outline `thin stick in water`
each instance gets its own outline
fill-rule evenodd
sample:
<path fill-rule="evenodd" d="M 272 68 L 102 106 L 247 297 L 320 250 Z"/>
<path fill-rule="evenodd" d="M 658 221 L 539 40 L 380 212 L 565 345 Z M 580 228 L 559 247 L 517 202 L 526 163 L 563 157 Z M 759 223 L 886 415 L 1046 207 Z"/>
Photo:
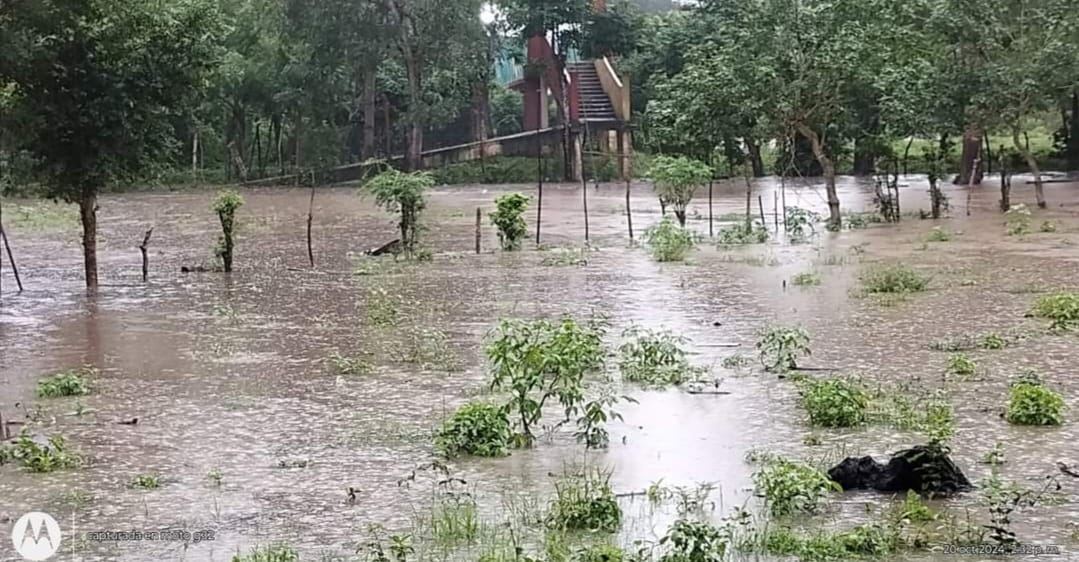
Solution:
<path fill-rule="evenodd" d="M 626 181 L 625 199 L 626 205 L 626 209 L 627 223 L 630 241 L 633 242 L 634 238 L 631 207 L 630 203 L 631 195 L 631 181 L 627 176 Z"/>
<path fill-rule="evenodd" d="M 708 211 L 709 233 L 709 237 L 714 237 L 713 218 L 713 192 L 714 180 L 710 179 L 708 187 Z"/>
<path fill-rule="evenodd" d="M 148 281 L 148 245 L 154 229 L 154 227 L 150 227 L 146 232 L 143 240 L 139 247 L 142 259 L 142 280 L 144 283 Z"/>
<path fill-rule="evenodd" d="M 475 250 L 476 254 L 481 254 L 481 208 L 477 207 L 476 211 L 475 234 Z"/>
<path fill-rule="evenodd" d="M 313 253 L 312 235 L 313 213 L 313 204 L 315 196 L 314 174 L 312 171 L 312 184 L 309 201 L 309 211 L 307 217 L 306 229 L 307 241 L 307 248 L 310 267 L 314 269 L 315 263 Z"/>
<path fill-rule="evenodd" d="M 762 223 L 762 229 L 766 229 L 766 221 L 764 212 L 763 207 L 762 196 L 758 193 L 758 200 L 759 212 Z"/>

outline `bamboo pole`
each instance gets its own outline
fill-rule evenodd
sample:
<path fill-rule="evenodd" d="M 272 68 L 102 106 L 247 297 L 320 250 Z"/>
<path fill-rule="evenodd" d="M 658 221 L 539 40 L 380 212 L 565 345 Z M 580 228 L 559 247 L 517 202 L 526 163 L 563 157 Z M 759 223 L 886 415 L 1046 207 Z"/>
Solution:
<path fill-rule="evenodd" d="M 17 265 L 14 259 L 8 238 L 5 231 L 0 225 L 0 237 L 2 237 L 8 258 L 12 266 L 13 273 L 18 287 L 18 292 L 23 292 L 23 287 L 20 276 L 18 272 Z"/>
<path fill-rule="evenodd" d="M 148 281 L 148 245 L 154 229 L 153 226 L 146 231 L 143 241 L 139 247 L 142 259 L 142 280 L 144 283 Z"/>
<path fill-rule="evenodd" d="M 476 209 L 475 236 L 475 250 L 476 254 L 481 254 L 481 210 L 478 206 Z"/>
<path fill-rule="evenodd" d="M 762 229 L 766 229 L 766 222 L 765 215 L 763 209 L 763 202 L 762 195 L 758 194 L 758 203 L 760 216 L 762 223 Z"/>
<path fill-rule="evenodd" d="M 627 177 L 625 181 L 626 183 L 625 195 L 627 223 L 630 241 L 633 242 L 634 238 L 631 207 L 630 203 L 631 195 L 631 180 Z"/>
<path fill-rule="evenodd" d="M 714 180 L 710 179 L 708 187 L 708 212 L 709 234 L 709 238 L 714 237 L 713 216 L 713 192 Z"/>
<path fill-rule="evenodd" d="M 773 191 L 774 199 L 774 225 L 777 235 L 779 231 L 779 207 L 778 209 L 779 201 L 778 202 L 779 195 L 777 191 Z"/>

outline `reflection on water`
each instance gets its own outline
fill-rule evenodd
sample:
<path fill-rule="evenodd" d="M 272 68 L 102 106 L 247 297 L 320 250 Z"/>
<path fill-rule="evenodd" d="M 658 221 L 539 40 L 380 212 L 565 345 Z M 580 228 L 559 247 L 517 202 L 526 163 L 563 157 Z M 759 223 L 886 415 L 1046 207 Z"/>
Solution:
<path fill-rule="evenodd" d="M 100 203 L 102 294 L 91 300 L 82 295 L 78 230 L 31 232 L 10 229 L 28 290 L 18 297 L 5 293 L 0 312 L 0 410 L 10 413 L 15 402 L 31 402 L 37 377 L 84 362 L 102 368 L 94 396 L 41 402 L 43 419 L 89 459 L 81 470 L 38 475 L 0 468 L 0 516 L 45 509 L 82 532 L 142 528 L 214 529 L 216 540 L 202 543 L 78 544 L 86 560 L 227 560 L 240 548 L 286 541 L 313 559 L 325 552 L 352 553 L 370 522 L 404 526 L 427 492 L 397 482 L 431 457 L 430 430 L 450 410 L 482 389 L 485 377 L 480 344 L 497 318 L 597 313 L 612 319 L 612 340 L 630 324 L 669 328 L 691 338 L 694 362 L 714 368 L 729 396 L 625 389 L 640 402 L 620 407 L 626 422 L 611 424 L 611 449 L 590 458 L 613 469 L 617 492 L 641 491 L 660 478 L 667 485 L 716 484 L 717 517 L 752 500 L 747 450 L 766 449 L 814 460 L 846 452 L 884 455 L 921 438 L 882 427 L 822 433 L 823 446 L 802 445 L 808 429 L 791 384 L 766 376 L 745 376 L 722 369 L 720 360 L 735 352 L 751 354 L 756 330 L 769 323 L 802 324 L 814 334 L 812 365 L 859 373 L 872 383 L 946 387 L 960 418 L 954 456 L 974 480 L 988 473 L 977 460 L 999 440 L 1006 448 L 1005 477 L 1033 487 L 1054 470 L 1057 458 L 1079 462 L 1075 423 L 1048 430 L 1011 427 L 999 418 L 1010 376 L 1021 366 L 1037 367 L 1079 412 L 1079 383 L 1073 375 L 1075 339 L 1043 336 L 1002 351 L 975 353 L 989 375 L 983 382 L 942 382 L 944 355 L 927 349 L 930 340 L 1035 324 L 1023 318 L 1033 297 L 1016 287 L 1074 287 L 1079 269 L 1075 185 L 1047 185 L 1051 209 L 1035 216 L 1059 221 L 1057 233 L 1006 238 L 992 185 L 968 195 L 952 190 L 952 217 L 938 224 L 961 234 L 949 243 L 922 244 L 933 223 L 907 218 L 902 224 L 841 233 L 822 232 L 810 245 L 701 250 L 689 265 L 655 265 L 642 250 L 628 247 L 622 185 L 589 188 L 591 251 L 586 266 L 542 267 L 543 252 L 472 255 L 475 207 L 489 209 L 499 188 L 442 188 L 432 196 L 424 237 L 437 256 L 431 264 L 354 277 L 352 256 L 394 237 L 394 221 L 349 189 L 325 189 L 316 196 L 314 240 L 317 270 L 306 269 L 306 191 L 266 189 L 246 191 L 235 276 L 179 273 L 180 266 L 208 263 L 217 228 L 209 192 L 106 196 Z M 495 509 L 503 492 L 548 494 L 551 474 L 584 455 L 567 431 L 505 459 L 454 461 L 453 468 Z M 401 296 L 405 324 L 441 328 L 466 363 L 463 372 L 437 374 L 393 361 L 405 331 L 366 324 L 368 289 L 377 285 Z M 894 307 L 853 295 L 861 262 L 901 259 L 933 275 L 932 290 Z M 554 185 L 544 192 L 543 243 L 580 246 L 584 236 L 579 187 Z M 1016 516 L 1019 535 L 1036 544 L 1065 544 L 1078 511 L 1075 482 L 1065 482 L 1065 502 Z M 766 178 L 755 187 L 767 214 L 776 200 L 825 212 L 821 187 Z M 322 361 L 334 351 L 371 353 L 372 374 L 337 378 Z M 635 185 L 632 204 L 637 235 L 659 218 L 658 205 L 644 184 Z M 883 500 L 868 494 L 847 494 L 826 517 L 844 522 L 864 519 L 864 502 Z M 872 203 L 872 184 L 848 178 L 839 185 L 844 208 L 865 209 Z M 717 185 L 713 217 L 745 209 L 739 183 Z M 630 524 L 623 539 L 661 537 L 670 513 Z M 903 209 L 929 208 L 924 177 L 905 181 Z M 151 284 L 140 284 L 138 242 L 152 223 Z M 161 474 L 164 485 L 155 491 L 136 491 L 127 485 L 138 474 Z M 691 227 L 707 234 L 707 199 L 699 198 L 690 209 Z M 784 282 L 808 269 L 821 273 L 821 287 L 799 288 Z M 978 509 L 974 495 L 947 502 L 953 510 Z M 1032 203 L 1032 190 L 1017 189 L 1013 201 Z M 361 489 L 359 502 L 345 503 L 347 486 Z M 495 233 L 484 223 L 484 247 L 496 246 Z M 300 461 L 306 468 L 278 468 L 282 461 Z M 72 501 L 76 491 L 95 497 L 87 503 Z M 137 416 L 138 426 L 115 423 Z M 219 470 L 220 487 L 206 476 Z"/>

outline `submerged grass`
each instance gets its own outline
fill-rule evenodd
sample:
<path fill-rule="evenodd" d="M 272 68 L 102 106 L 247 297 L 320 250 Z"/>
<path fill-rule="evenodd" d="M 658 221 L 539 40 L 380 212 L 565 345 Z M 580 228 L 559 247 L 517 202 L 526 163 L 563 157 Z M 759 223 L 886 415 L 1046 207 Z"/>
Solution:
<path fill-rule="evenodd" d="M 40 380 L 37 385 L 37 397 L 42 398 L 54 398 L 86 395 L 90 393 L 90 387 L 89 380 L 97 375 L 97 370 L 91 366 L 86 366 L 79 368 L 62 371 Z"/>
<path fill-rule="evenodd" d="M 901 264 L 876 266 L 863 271 L 860 279 L 866 293 L 875 294 L 905 294 L 925 291 L 928 287 L 930 279 L 916 272 L 908 266 Z"/>

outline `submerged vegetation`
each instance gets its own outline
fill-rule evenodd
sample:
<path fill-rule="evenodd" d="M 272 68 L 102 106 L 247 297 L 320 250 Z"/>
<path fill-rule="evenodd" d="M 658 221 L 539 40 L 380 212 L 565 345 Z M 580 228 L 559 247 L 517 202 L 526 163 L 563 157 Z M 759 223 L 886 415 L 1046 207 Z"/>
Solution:
<path fill-rule="evenodd" d="M 1036 317 L 1050 320 L 1050 329 L 1060 331 L 1068 330 L 1079 324 L 1079 292 L 1061 292 L 1041 297 L 1035 302 L 1033 312 Z"/>
<path fill-rule="evenodd" d="M 805 329 L 797 327 L 781 326 L 772 326 L 759 332 L 756 347 L 761 364 L 769 371 L 778 372 L 784 372 L 798 369 L 797 359 L 801 356 L 811 355 L 809 334 Z"/>
<path fill-rule="evenodd" d="M 688 359 L 688 353 L 684 348 L 689 341 L 668 331 L 651 330 L 635 327 L 624 332 L 622 337 L 628 340 L 619 348 L 618 367 L 624 380 L 659 387 L 670 385 L 677 385 L 699 379 L 704 374 L 704 369 L 692 366 Z"/>
<path fill-rule="evenodd" d="M 648 229 L 645 233 L 645 239 L 653 257 L 658 262 L 682 262 L 689 256 L 696 244 L 696 236 L 690 231 L 676 224 L 668 217 L 664 217 L 658 224 Z"/>
<path fill-rule="evenodd" d="M 1005 416 L 1008 422 L 1017 425 L 1033 425 L 1037 426 L 1052 425 L 1060 425 L 1063 421 L 1063 414 L 1065 406 L 1062 395 L 1044 386 L 1037 374 L 1023 374 L 1011 385 Z"/>
<path fill-rule="evenodd" d="M 77 396 L 82 396 L 90 393 L 90 380 L 97 375 L 97 370 L 89 365 L 79 368 L 59 372 L 39 381 L 37 385 L 37 397 L 42 398 L 51 398 Z"/>
<path fill-rule="evenodd" d="M 768 460 L 760 470 L 753 475 L 757 494 L 764 498 L 769 513 L 776 518 L 801 513 L 813 513 L 818 511 L 825 499 L 834 492 L 842 492 L 841 488 L 823 473 L 809 464 L 778 458 Z"/>
<path fill-rule="evenodd" d="M 465 454 L 487 457 L 505 456 L 508 452 L 512 435 L 509 422 L 504 408 L 483 402 L 472 402 L 461 407 L 438 429 L 435 439 L 436 448 L 445 455 L 450 456 Z"/>
<path fill-rule="evenodd" d="M 929 284 L 929 278 L 922 276 L 906 265 L 897 264 L 895 265 L 883 265 L 870 268 L 863 272 L 861 276 L 861 282 L 866 292 L 871 293 L 898 294 L 914 293 L 926 290 Z"/>
<path fill-rule="evenodd" d="M 530 198 L 518 193 L 510 193 L 498 197 L 495 202 L 496 210 L 490 214 L 490 219 L 498 231 L 498 236 L 502 250 L 507 251 L 520 250 L 521 242 L 527 234 L 527 225 L 523 217 Z"/>
<path fill-rule="evenodd" d="M 833 378 L 821 380 L 806 379 L 800 382 L 800 390 L 803 406 L 809 414 L 811 424 L 823 427 L 853 427 L 865 423 L 870 396 L 858 380 L 843 378 Z"/>

